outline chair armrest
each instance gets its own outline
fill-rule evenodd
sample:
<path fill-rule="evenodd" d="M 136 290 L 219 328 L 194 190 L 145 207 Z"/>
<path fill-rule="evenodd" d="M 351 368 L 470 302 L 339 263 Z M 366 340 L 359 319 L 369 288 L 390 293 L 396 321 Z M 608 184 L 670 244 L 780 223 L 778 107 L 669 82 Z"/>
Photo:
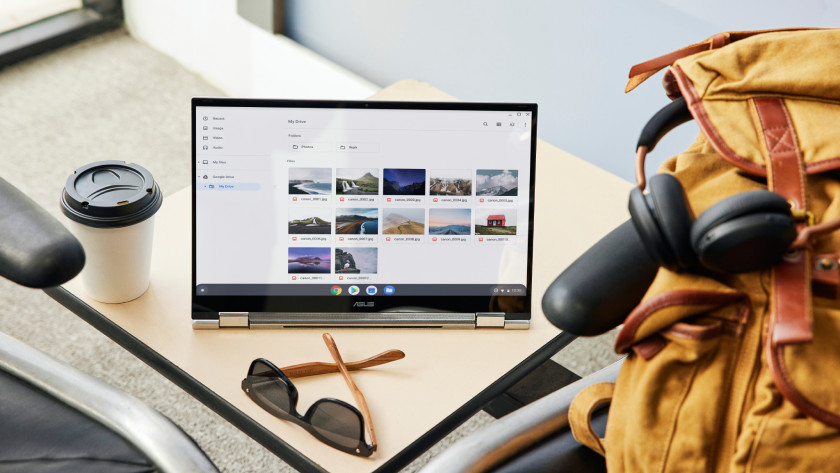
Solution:
<path fill-rule="evenodd" d="M 121 437 L 146 458 L 162 473 L 218 473 L 217 469 L 190 437 L 163 415 L 133 397 L 78 370 L 62 363 L 31 347 L 5 334 L 0 333 L 0 370 L 33 387 Z M 44 430 L 51 428 L 49 419 L 43 419 Z M 6 428 L 15 426 L 2 425 Z"/>
<path fill-rule="evenodd" d="M 567 267 L 547 288 L 542 300 L 543 313 L 551 323 L 566 332 L 576 335 L 594 336 L 604 333 L 623 323 L 626 316 L 641 300 L 657 274 L 659 266 L 649 254 L 631 219 L 624 222 L 602 238 Z"/>
<path fill-rule="evenodd" d="M 35 288 L 42 288 L 56 286 L 74 278 L 81 270 L 85 261 L 85 255 L 81 245 L 65 227 L 36 203 L 8 182 L 0 178 L 0 276 L 22 285 Z"/>
<path fill-rule="evenodd" d="M 595 383 L 615 381 L 623 359 L 605 368 L 556 391 L 499 419 L 483 429 L 461 440 L 428 463 L 420 473 L 475 473 L 482 472 L 501 464 L 568 425 L 568 409 L 572 399 L 584 388 Z"/>

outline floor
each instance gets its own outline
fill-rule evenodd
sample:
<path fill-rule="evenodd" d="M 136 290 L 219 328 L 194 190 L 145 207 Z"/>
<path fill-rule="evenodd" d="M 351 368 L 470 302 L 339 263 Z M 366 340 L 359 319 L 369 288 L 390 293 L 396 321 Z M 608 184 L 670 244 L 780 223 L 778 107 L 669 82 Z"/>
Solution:
<path fill-rule="evenodd" d="M 82 6 L 82 0 L 4 0 L 0 5 L 0 33 L 14 29 L 31 23 L 60 13 L 79 8 Z"/>

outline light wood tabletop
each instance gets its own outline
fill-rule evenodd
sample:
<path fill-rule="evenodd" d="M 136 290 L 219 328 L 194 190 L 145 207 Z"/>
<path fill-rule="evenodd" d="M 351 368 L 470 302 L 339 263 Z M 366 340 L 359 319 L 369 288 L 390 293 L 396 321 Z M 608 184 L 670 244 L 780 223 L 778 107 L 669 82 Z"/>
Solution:
<path fill-rule="evenodd" d="M 197 397 L 218 411 L 237 412 L 254 427 L 245 431 L 268 446 L 275 437 L 290 447 L 276 452 L 294 466 L 305 468 L 308 461 L 327 471 L 354 472 L 384 471 L 400 465 L 391 460 L 415 444 L 456 411 L 470 417 L 463 408 L 558 336 L 560 332 L 547 321 L 539 309 L 544 290 L 565 267 L 603 235 L 628 218 L 625 205 L 631 184 L 540 140 L 537 150 L 532 320 L 530 330 L 463 330 L 376 328 L 250 330 L 246 329 L 192 330 L 191 322 L 191 188 L 167 196 L 156 217 L 150 288 L 141 298 L 122 304 L 102 304 L 87 297 L 77 279 L 65 284 L 66 295 L 57 299 L 88 320 L 101 316 L 100 326 L 107 325 L 106 335 L 131 339 L 134 353 L 190 391 L 206 389 L 209 394 Z M 361 360 L 392 348 L 404 351 L 405 359 L 352 372 L 353 380 L 368 402 L 379 448 L 370 458 L 358 458 L 328 447 L 297 426 L 274 417 L 252 402 L 239 387 L 252 360 L 262 356 L 280 367 L 309 362 L 333 362 L 321 335 L 329 331 L 346 362 Z M 340 373 L 294 379 L 300 395 L 298 410 L 303 412 L 319 398 L 332 397 L 355 403 Z M 382 90 L 371 99 L 436 101 L 454 99 L 425 83 L 405 80 Z M 303 464 L 290 457 L 297 452 L 305 458 Z M 67 298 L 77 300 L 68 305 Z"/>

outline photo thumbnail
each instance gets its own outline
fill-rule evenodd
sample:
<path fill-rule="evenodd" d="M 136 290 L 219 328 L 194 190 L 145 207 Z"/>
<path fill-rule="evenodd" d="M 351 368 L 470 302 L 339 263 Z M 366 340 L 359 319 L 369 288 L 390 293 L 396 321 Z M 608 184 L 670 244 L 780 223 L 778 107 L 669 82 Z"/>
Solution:
<path fill-rule="evenodd" d="M 473 184 L 472 181 L 472 171 L 468 170 L 432 170 L 429 174 L 429 190 L 430 195 L 459 196 L 471 196 Z"/>
<path fill-rule="evenodd" d="M 476 196 L 518 196 L 518 170 L 495 170 L 479 169 L 476 173 Z"/>
<path fill-rule="evenodd" d="M 357 234 L 374 235 L 378 234 L 378 208 L 336 208 L 336 234 Z"/>
<path fill-rule="evenodd" d="M 335 274 L 376 274 L 378 263 L 378 249 L 374 247 L 346 247 L 335 249 Z"/>
<path fill-rule="evenodd" d="M 383 195 L 425 195 L 425 188 L 426 176 L 425 169 L 395 169 L 387 168 L 383 170 Z"/>
<path fill-rule="evenodd" d="M 288 250 L 288 272 L 291 274 L 303 274 L 307 273 L 322 274 L 329 274 L 331 271 L 332 260 L 331 255 L 331 248 L 327 247 L 290 247 Z"/>
<path fill-rule="evenodd" d="M 325 208 L 289 208 L 288 234 L 332 234 L 332 214 L 331 209 Z"/>
<path fill-rule="evenodd" d="M 510 209 L 476 209 L 475 232 L 476 235 L 516 235 L 516 210 Z"/>
<path fill-rule="evenodd" d="M 332 168 L 289 168 L 289 194 L 304 194 L 327 195 L 332 194 Z"/>
<path fill-rule="evenodd" d="M 471 209 L 429 209 L 429 235 L 470 235 L 471 223 Z"/>
<path fill-rule="evenodd" d="M 346 169 L 340 168 L 336 170 L 336 194 L 343 195 L 379 195 L 379 173 L 378 169 L 372 169 L 358 168 Z"/>
<path fill-rule="evenodd" d="M 382 227 L 382 233 L 388 235 L 423 235 L 425 232 L 425 209 L 421 208 L 405 208 L 395 209 L 383 208 Z"/>

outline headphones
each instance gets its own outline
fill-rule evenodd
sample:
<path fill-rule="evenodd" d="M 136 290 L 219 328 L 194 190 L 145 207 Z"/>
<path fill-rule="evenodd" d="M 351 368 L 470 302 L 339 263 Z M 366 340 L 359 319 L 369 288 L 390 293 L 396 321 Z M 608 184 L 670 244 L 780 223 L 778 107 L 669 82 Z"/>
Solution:
<path fill-rule="evenodd" d="M 793 243 L 810 241 L 811 237 L 840 228 L 840 217 L 828 222 L 805 228 L 798 233 L 789 203 L 779 194 L 764 190 L 749 191 L 732 196 L 711 206 L 695 220 L 681 184 L 672 174 L 656 174 L 646 183 L 644 171 L 644 158 L 664 134 L 679 125 L 692 119 L 684 99 L 678 98 L 654 115 L 644 128 L 638 142 L 636 171 L 638 187 L 632 190 L 629 201 L 631 218 L 606 235 L 564 270 L 547 289 L 542 301 L 543 312 L 550 322 L 561 329 L 577 335 L 595 335 L 603 333 L 621 323 L 646 292 L 661 266 L 673 271 L 710 272 L 728 274 L 754 271 L 771 267 L 779 262 Z"/>
<path fill-rule="evenodd" d="M 765 190 L 756 190 L 735 195 L 713 205 L 695 220 L 681 184 L 670 174 L 653 175 L 647 183 L 648 192 L 644 193 L 646 182 L 644 174 L 644 157 L 668 131 L 683 123 L 692 119 L 684 98 L 680 97 L 659 111 L 644 127 L 637 146 L 637 176 L 638 186 L 631 191 L 629 205 L 633 225 L 649 255 L 660 265 L 672 271 L 710 270 L 719 273 L 742 273 L 768 268 L 779 262 L 797 236 L 796 226 L 789 203 L 779 194 Z"/>

